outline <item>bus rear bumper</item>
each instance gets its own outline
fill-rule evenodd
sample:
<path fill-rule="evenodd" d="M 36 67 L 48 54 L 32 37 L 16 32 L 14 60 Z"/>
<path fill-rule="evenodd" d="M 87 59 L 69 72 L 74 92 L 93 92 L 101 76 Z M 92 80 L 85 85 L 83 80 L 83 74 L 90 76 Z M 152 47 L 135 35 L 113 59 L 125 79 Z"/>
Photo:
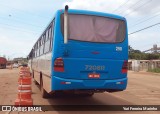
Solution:
<path fill-rule="evenodd" d="M 52 76 L 52 91 L 61 90 L 81 90 L 85 89 L 90 90 L 105 90 L 110 92 L 115 91 L 121 91 L 126 89 L 127 83 L 128 78 L 117 79 L 111 80 L 95 80 L 97 79 L 89 80 L 83 80 L 71 79 L 67 79 L 54 76 Z"/>

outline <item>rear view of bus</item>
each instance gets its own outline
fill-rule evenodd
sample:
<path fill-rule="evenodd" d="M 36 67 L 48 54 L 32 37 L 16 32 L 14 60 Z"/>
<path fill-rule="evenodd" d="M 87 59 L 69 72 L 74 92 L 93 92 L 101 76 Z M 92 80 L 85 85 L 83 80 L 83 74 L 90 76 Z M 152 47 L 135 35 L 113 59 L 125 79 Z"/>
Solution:
<path fill-rule="evenodd" d="M 110 92 L 119 91 L 125 90 L 127 85 L 127 73 L 128 51 L 128 41 L 127 24 L 125 18 L 118 16 L 110 14 L 89 11 L 75 10 L 68 10 L 66 15 L 64 10 L 59 10 L 55 19 L 55 25 L 54 36 L 52 66 L 53 70 L 52 75 L 52 91 L 59 90 L 70 90 L 88 92 L 94 93 L 95 92 L 102 92 L 106 91 Z M 67 21 L 65 18 L 67 15 Z M 67 39 L 63 38 L 67 36 Z"/>

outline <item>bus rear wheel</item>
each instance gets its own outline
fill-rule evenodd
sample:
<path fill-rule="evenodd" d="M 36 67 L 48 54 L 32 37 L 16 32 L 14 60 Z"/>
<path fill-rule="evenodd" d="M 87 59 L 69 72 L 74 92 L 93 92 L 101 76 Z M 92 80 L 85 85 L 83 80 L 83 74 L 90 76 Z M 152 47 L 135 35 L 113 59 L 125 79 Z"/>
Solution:
<path fill-rule="evenodd" d="M 35 85 L 39 85 L 39 83 L 34 79 L 33 81 Z"/>
<path fill-rule="evenodd" d="M 80 96 L 85 97 L 92 97 L 94 94 L 94 92 L 90 92 L 86 93 L 83 93 L 79 94 Z"/>
<path fill-rule="evenodd" d="M 92 93 L 87 93 L 83 96 L 88 97 L 92 97 L 94 94 L 94 92 L 90 92 Z"/>
<path fill-rule="evenodd" d="M 32 70 L 31 76 L 32 76 L 34 84 L 36 85 L 40 85 L 39 84 L 34 78 L 34 70 Z"/>
<path fill-rule="evenodd" d="M 47 94 L 47 92 L 43 87 L 43 80 L 41 78 L 40 84 L 41 96 L 44 98 L 48 98 L 50 96 L 48 92 Z"/>

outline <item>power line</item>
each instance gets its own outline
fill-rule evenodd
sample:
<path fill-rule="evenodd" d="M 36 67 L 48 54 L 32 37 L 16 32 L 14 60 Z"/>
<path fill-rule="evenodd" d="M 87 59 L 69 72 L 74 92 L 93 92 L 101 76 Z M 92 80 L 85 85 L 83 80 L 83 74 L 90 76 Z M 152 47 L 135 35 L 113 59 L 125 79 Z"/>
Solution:
<path fill-rule="evenodd" d="M 155 44 L 159 44 L 160 42 L 155 42 L 157 43 L 151 43 L 143 45 L 142 45 L 138 48 L 141 48 L 142 49 Z"/>
<path fill-rule="evenodd" d="M 23 12 L 24 14 L 28 13 L 29 15 L 36 16 L 43 18 L 47 18 L 48 20 L 48 17 L 46 17 L 33 13 L 32 13 L 28 11 L 23 10 L 12 7 L 2 4 L 0 4 L 2 6 L 10 8 L 16 10 L 20 12 Z"/>
<path fill-rule="evenodd" d="M 147 29 L 148 29 L 160 24 L 160 23 L 156 23 L 156 24 L 146 27 L 142 29 L 136 31 L 128 34 L 129 35 L 131 35 L 144 30 Z"/>
<path fill-rule="evenodd" d="M 148 17 L 148 15 L 144 17 L 140 18 L 135 21 L 137 23 L 133 24 L 130 24 L 130 26 L 133 26 L 139 22 L 140 22 L 146 19 L 147 18 L 148 19 L 149 18 L 153 18 L 159 16 L 160 12 L 156 13 L 155 13 L 151 16 L 149 15 Z M 157 9 L 157 7 L 153 7 L 155 8 L 152 8 L 152 10 Z M 158 11 L 159 11 L 159 10 L 158 9 Z"/>
<path fill-rule="evenodd" d="M 112 13 L 116 11 L 127 4 L 130 0 L 127 0 L 126 2 L 121 5 L 113 11 L 112 12 Z"/>
<path fill-rule="evenodd" d="M 14 19 L 10 18 L 12 19 L 7 18 L 4 16 L 0 16 L 1 19 L 9 20 L 10 22 L 10 20 L 15 21 L 26 24 L 32 26 L 39 28 L 42 28 L 42 26 L 32 24 L 22 21 L 18 19 Z M 44 28 L 44 27 L 43 26 L 43 28 Z"/>
<path fill-rule="evenodd" d="M 38 34 L 39 32 L 32 31 L 19 28 L 19 27 L 8 25 L 10 24 L 1 23 L 0 24 L 5 25 L 5 27 L 0 26 L 2 27 L 0 28 L 6 28 L 11 29 L 17 31 L 26 32 L 27 33 Z M 6 27 L 7 26 L 9 27 Z"/>
<path fill-rule="evenodd" d="M 160 15 L 160 13 L 159 13 L 155 15 L 150 17 L 151 18 L 145 19 L 146 20 L 140 19 L 143 21 L 140 21 L 137 23 L 133 25 L 131 25 L 133 26 L 129 28 L 133 28 L 133 27 L 143 23 L 152 19 Z"/>
<path fill-rule="evenodd" d="M 134 9 L 133 10 L 133 11 L 130 12 L 129 12 L 123 16 L 131 15 L 129 14 L 134 13 L 132 12 L 135 11 L 138 9 L 143 7 L 152 1 L 153 0 L 147 0 L 149 1 L 145 2 L 139 6 Z"/>
<path fill-rule="evenodd" d="M 124 11 L 124 14 L 125 12 L 126 11 L 130 9 L 131 8 L 137 7 L 135 6 L 139 4 L 144 0 L 142 0 L 140 1 L 135 2 L 132 6 L 130 6 L 126 9 L 125 10 L 125 11 L 123 10 L 122 10 L 118 13 L 122 13 L 121 12 Z"/>

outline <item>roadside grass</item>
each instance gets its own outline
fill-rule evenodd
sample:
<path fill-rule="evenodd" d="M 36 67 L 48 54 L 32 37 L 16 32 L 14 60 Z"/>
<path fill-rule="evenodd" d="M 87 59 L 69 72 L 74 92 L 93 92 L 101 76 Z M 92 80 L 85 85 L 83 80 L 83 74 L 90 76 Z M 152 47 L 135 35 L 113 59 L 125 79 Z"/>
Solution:
<path fill-rule="evenodd" d="M 153 69 L 149 69 L 148 72 L 160 73 L 160 68 L 155 68 Z"/>

